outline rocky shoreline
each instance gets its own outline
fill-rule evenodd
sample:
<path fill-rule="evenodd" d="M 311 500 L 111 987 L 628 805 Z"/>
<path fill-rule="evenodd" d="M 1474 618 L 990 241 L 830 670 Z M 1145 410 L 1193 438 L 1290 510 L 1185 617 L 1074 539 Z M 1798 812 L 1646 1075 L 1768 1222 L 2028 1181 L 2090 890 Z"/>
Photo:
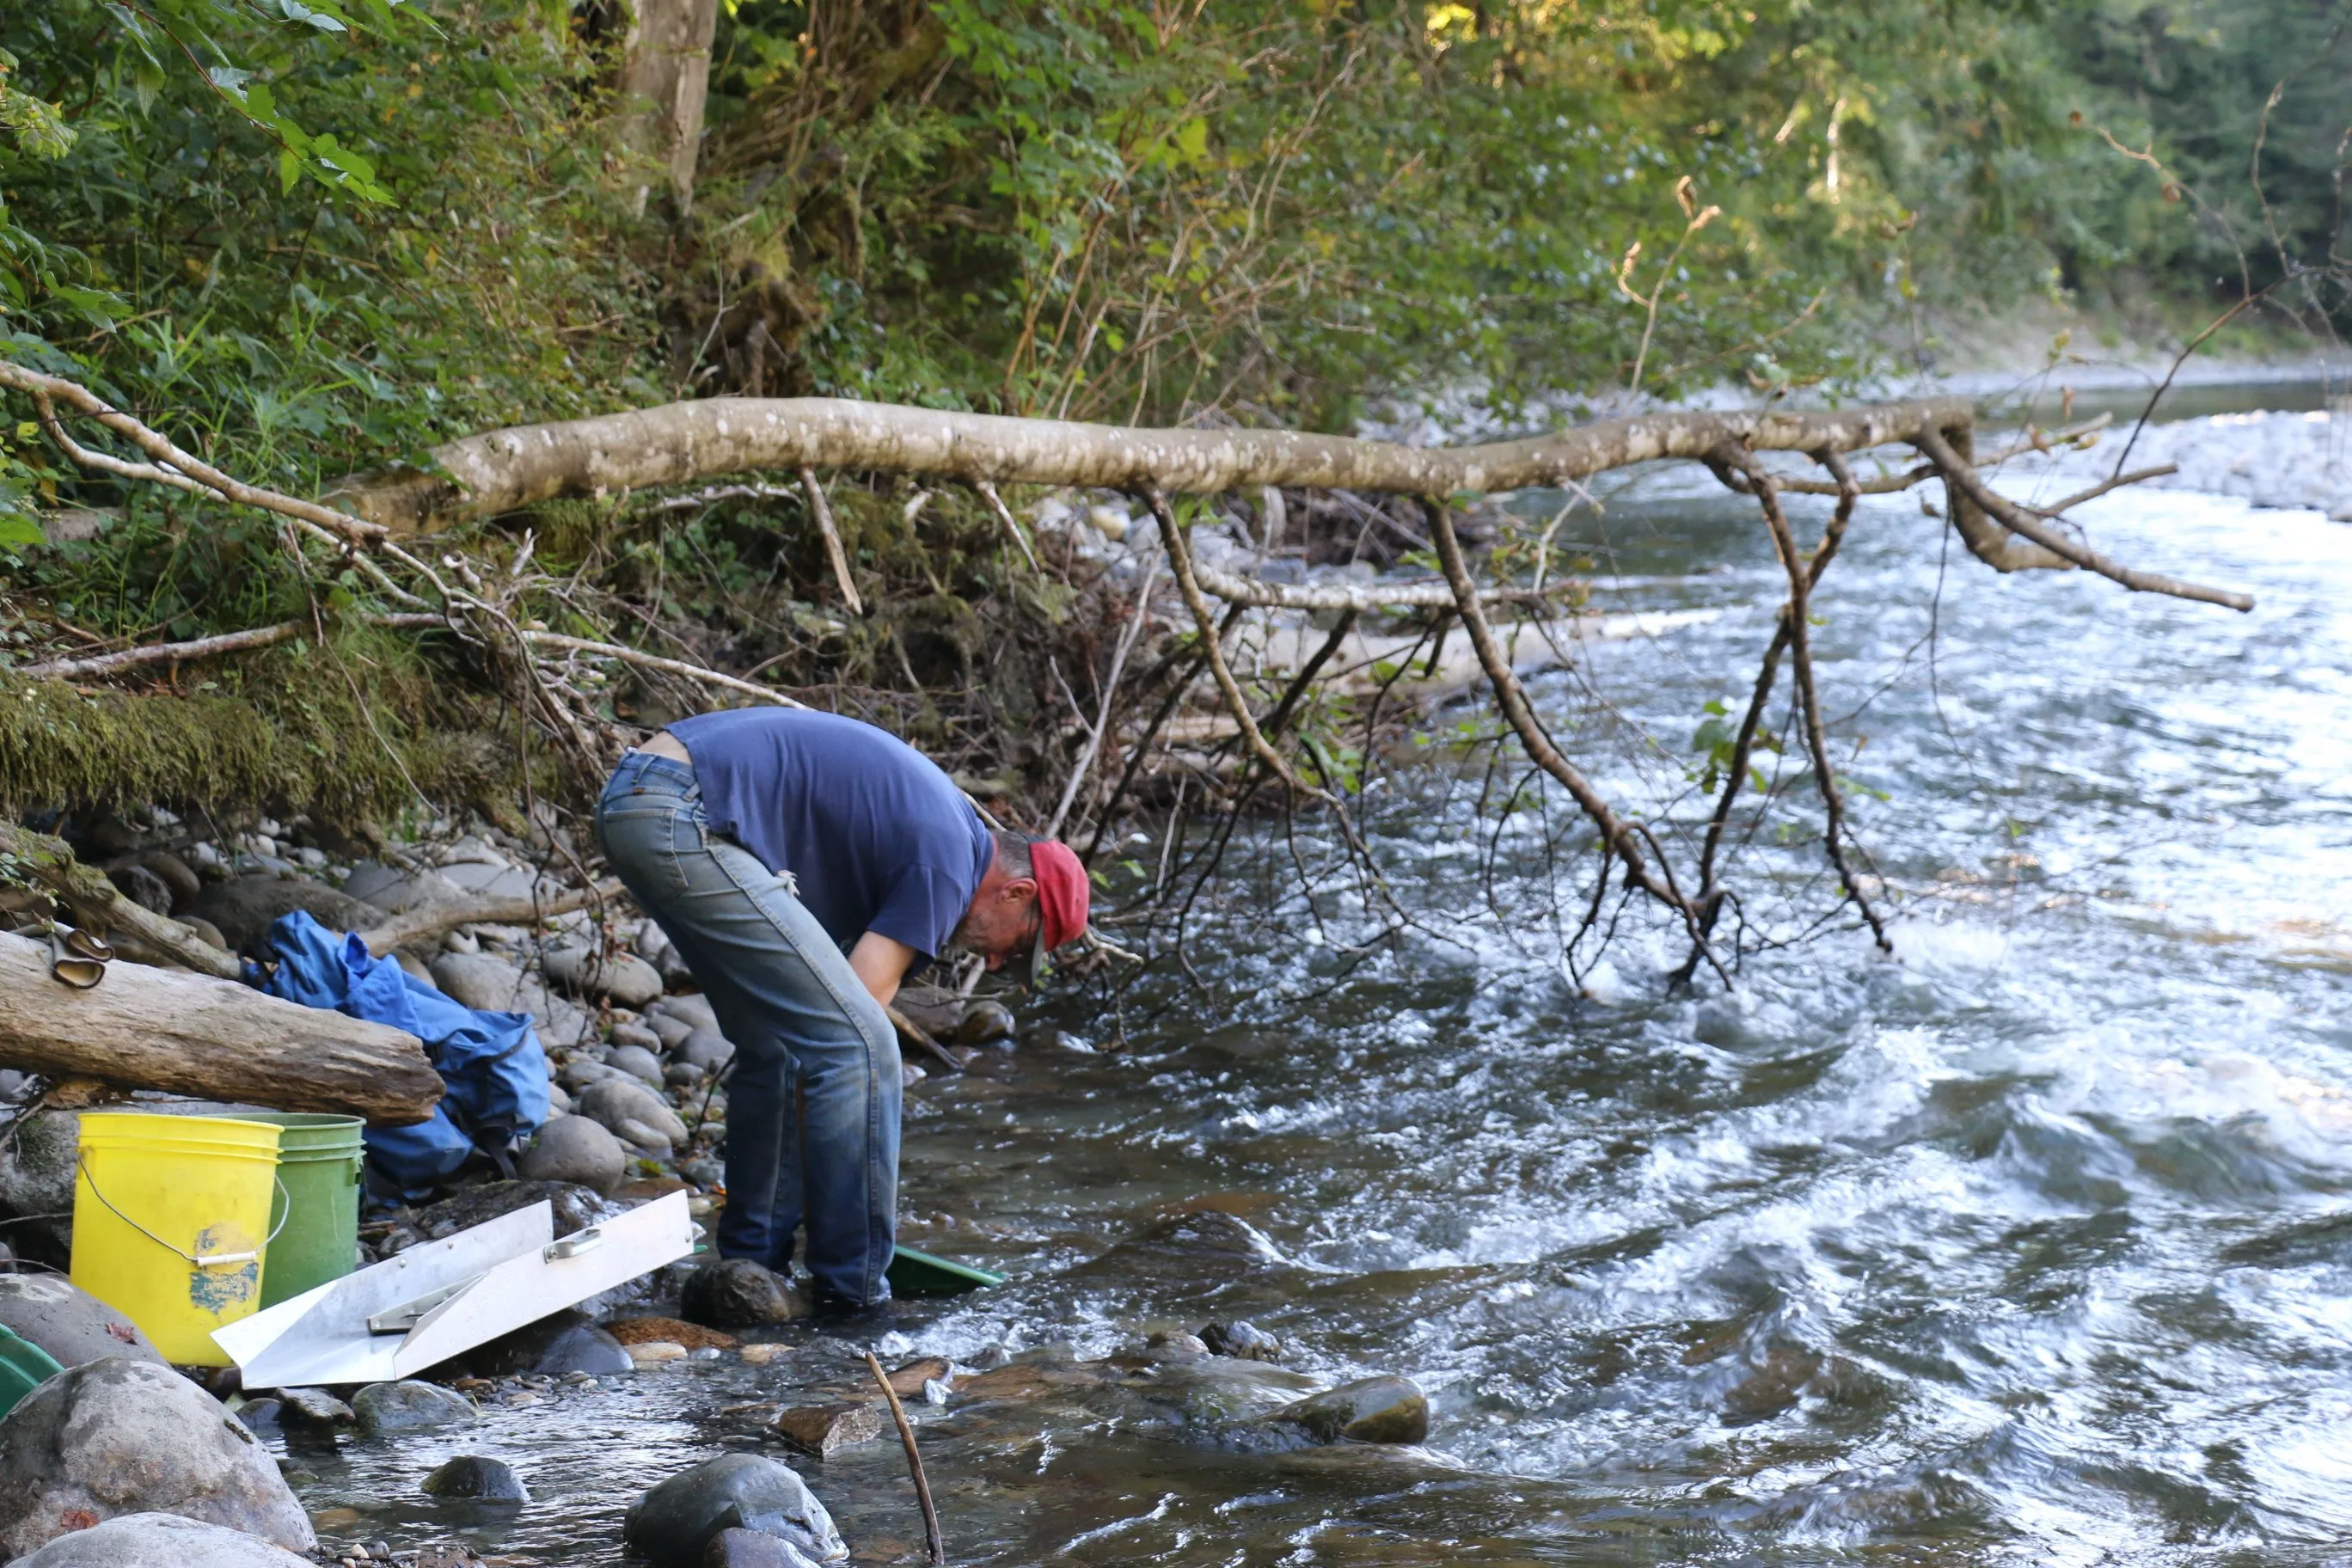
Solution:
<path fill-rule="evenodd" d="M 1082 1360 L 1065 1349 L 984 1352 L 974 1365 L 919 1355 L 882 1320 L 821 1321 L 795 1283 L 752 1262 L 704 1257 L 672 1266 L 404 1381 L 351 1388 L 245 1388 L 233 1370 L 173 1369 L 124 1315 L 66 1281 L 79 1115 L 92 1104 L 206 1109 L 151 1093 L 115 1096 L 0 1073 L 9 1116 L 0 1123 L 0 1324 L 63 1366 L 0 1419 L 0 1561 L 37 1568 L 250 1568 L 294 1563 L 467 1568 L 485 1562 L 467 1534 L 394 1549 L 365 1510 L 306 1497 L 335 1455 L 383 1446 L 461 1444 L 417 1481 L 411 1502 L 495 1522 L 537 1507 L 527 1455 L 462 1441 L 517 1414 L 560 1422 L 574 1410 L 627 1422 L 633 1405 L 681 1390 L 727 1450 L 657 1480 L 635 1500 L 619 1530 L 630 1552 L 661 1568 L 795 1568 L 845 1558 L 887 1562 L 921 1553 L 895 1536 L 850 1548 L 819 1495 L 826 1462 L 890 1440 L 892 1426 L 857 1339 L 897 1349 L 887 1381 L 921 1423 L 955 1412 L 984 1423 L 1022 1406 L 1117 1408 L 1122 1419 L 1174 1422 L 1197 1442 L 1255 1451 L 1347 1443 L 1417 1444 L 1427 1433 L 1427 1401 L 1409 1380 L 1380 1377 L 1329 1389 L 1280 1364 L 1281 1346 L 1244 1321 L 1164 1331 L 1107 1359 Z M 526 925 L 467 923 L 394 954 L 407 973 L 469 1007 L 529 1014 L 546 1053 L 551 1116 L 502 1171 L 480 1159 L 423 1197 L 375 1192 L 361 1227 L 362 1262 L 379 1261 L 545 1200 L 559 1237 L 678 1191 L 705 1228 L 722 1202 L 727 1074 L 734 1048 L 654 923 L 585 910 Z M 136 824 L 109 818 L 80 831 L 76 847 L 127 896 L 222 947 L 255 952 L 278 918 L 299 909 L 333 930 L 364 929 L 436 904 L 568 892 L 544 868 L 573 848 L 557 833 L 522 836 L 481 823 L 435 822 L 406 844 L 349 845 L 298 821 L 200 838 L 159 811 Z M 927 988 L 905 998 L 919 1026 L 970 1046 L 1015 1047 L 1015 1019 L 1000 1002 Z"/>

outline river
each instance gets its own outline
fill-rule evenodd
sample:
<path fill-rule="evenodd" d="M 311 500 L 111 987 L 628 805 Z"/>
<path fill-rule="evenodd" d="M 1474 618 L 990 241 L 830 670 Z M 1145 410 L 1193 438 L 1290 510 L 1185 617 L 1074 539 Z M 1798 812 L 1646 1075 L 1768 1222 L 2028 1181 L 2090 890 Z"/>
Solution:
<path fill-rule="evenodd" d="M 1559 968 L 1544 843 L 1578 837 L 1559 811 L 1479 817 L 1477 776 L 1433 763 L 1394 773 L 1368 816 L 1402 897 L 1431 931 L 1365 962 L 1339 952 L 1366 912 L 1334 900 L 1321 948 L 1240 917 L 1194 934 L 1201 984 L 1155 981 L 1127 999 L 1124 1035 L 1073 1000 L 1055 1015 L 1071 1035 L 909 1092 L 904 1189 L 911 1241 L 1013 1274 L 1007 1286 L 948 1303 L 904 1304 L 885 1349 L 986 1361 L 1131 1348 L 1149 1331 L 1246 1317 L 1318 1382 L 1399 1372 L 1433 1396 L 1426 1447 L 1251 1452 L 1202 1414 L 1114 1390 L 915 1410 L 957 1563 L 2284 1563 L 2340 1560 L 2352 1526 L 2352 1098 L 2344 1085 L 2352 909 L 2352 529 L 2320 516 L 2178 489 L 2107 496 L 2081 513 L 2100 547 L 2136 564 L 2252 590 L 2253 615 L 2137 595 L 2080 574 L 1995 577 L 1944 541 L 1911 496 L 1867 500 L 1816 602 L 1820 668 L 1863 839 L 1895 895 L 1896 959 L 1847 930 L 1748 960 L 1737 992 L 1668 993 L 1675 948 L 1633 920 L 1580 995 Z M 332 1536 L 404 1542 L 457 1531 L 516 1563 L 617 1563 L 619 1512 L 649 1483 L 758 1433 L 716 1412 L 761 1396 L 763 1373 L 729 1359 L 679 1364 L 452 1434 L 300 1457 Z M 1623 799 L 1673 794 L 1706 701 L 1744 692 L 1780 592 L 1755 512 L 1684 476 L 1647 479 L 1576 521 L 1609 608 L 1720 612 L 1656 637 L 1603 644 L 1536 692 L 1572 743 L 1613 754 L 1614 711 L 1668 743 L 1602 772 Z M 899 1452 L 879 1442 L 802 1466 L 863 1560 L 893 1561 L 920 1540 Z M 416 1478 L 455 1451 L 509 1458 L 539 1500 L 511 1521 L 465 1517 L 414 1498 Z M 1763 846 L 1744 865 L 1756 929 L 1787 936 L 1822 893 L 1810 854 Z M 1237 852 L 1272 868 L 1288 850 L 1268 839 Z"/>

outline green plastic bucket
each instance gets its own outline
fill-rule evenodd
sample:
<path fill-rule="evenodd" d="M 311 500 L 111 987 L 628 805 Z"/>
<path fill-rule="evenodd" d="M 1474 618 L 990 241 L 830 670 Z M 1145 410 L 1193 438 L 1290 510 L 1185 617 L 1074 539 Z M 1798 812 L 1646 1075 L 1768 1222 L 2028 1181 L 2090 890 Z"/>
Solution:
<path fill-rule="evenodd" d="M 239 1119 L 271 1123 L 281 1128 L 278 1171 L 282 1195 L 275 1200 L 271 1222 L 278 1234 L 268 1245 L 260 1306 L 265 1309 L 352 1273 L 356 1266 L 364 1122 L 359 1118 L 341 1115 L 258 1111 L 239 1113 Z"/>
<path fill-rule="evenodd" d="M 4 1416 L 41 1384 L 65 1369 L 47 1352 L 5 1327 L 0 1327 L 0 1416 Z"/>

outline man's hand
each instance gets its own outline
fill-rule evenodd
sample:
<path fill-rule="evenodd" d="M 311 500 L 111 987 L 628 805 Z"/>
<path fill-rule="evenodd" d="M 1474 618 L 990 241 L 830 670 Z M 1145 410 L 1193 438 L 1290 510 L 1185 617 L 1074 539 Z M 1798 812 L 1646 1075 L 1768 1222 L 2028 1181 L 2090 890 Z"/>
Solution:
<path fill-rule="evenodd" d="M 870 930 L 860 936 L 849 953 L 849 964 L 872 995 L 886 1007 L 891 1004 L 905 974 L 917 956 L 915 949 Z"/>

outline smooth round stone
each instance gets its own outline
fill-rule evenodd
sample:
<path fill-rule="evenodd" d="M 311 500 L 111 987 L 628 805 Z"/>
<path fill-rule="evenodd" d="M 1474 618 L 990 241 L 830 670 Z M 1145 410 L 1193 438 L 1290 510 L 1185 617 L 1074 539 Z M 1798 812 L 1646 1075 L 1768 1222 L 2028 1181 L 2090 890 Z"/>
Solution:
<path fill-rule="evenodd" d="M 663 1088 L 665 1082 L 663 1064 L 654 1051 L 635 1043 L 614 1044 L 607 1058 L 605 1065 L 638 1079 L 657 1089 Z"/>
<path fill-rule="evenodd" d="M 629 1510 L 624 1522 L 624 1541 L 663 1568 L 699 1568 L 709 1542 L 729 1528 L 746 1529 L 780 1539 L 814 1558 L 845 1558 L 847 1551 L 828 1511 L 793 1471 L 770 1458 L 740 1452 L 709 1460 L 653 1487 Z"/>
<path fill-rule="evenodd" d="M 1385 1375 L 1359 1380 L 1297 1402 L 1276 1412 L 1273 1419 L 1299 1427 L 1323 1442 L 1349 1441 L 1370 1443 L 1411 1444 L 1425 1440 L 1429 1426 L 1428 1405 L 1423 1391 L 1409 1379 Z"/>
<path fill-rule="evenodd" d="M 680 1314 L 689 1322 L 719 1329 L 763 1326 L 786 1322 L 809 1314 L 809 1304 L 785 1279 L 752 1259 L 719 1259 L 698 1268 L 687 1280 L 681 1291 Z"/>
<path fill-rule="evenodd" d="M 476 1419 L 478 1414 L 472 1402 L 456 1392 L 422 1380 L 371 1384 L 355 1394 L 351 1404 L 362 1432 L 373 1435 L 426 1429 Z"/>
<path fill-rule="evenodd" d="M 459 1456 L 439 1466 L 423 1480 L 422 1490 L 436 1498 L 520 1503 L 530 1501 L 530 1492 L 509 1466 L 498 1459 L 477 1456 Z"/>

